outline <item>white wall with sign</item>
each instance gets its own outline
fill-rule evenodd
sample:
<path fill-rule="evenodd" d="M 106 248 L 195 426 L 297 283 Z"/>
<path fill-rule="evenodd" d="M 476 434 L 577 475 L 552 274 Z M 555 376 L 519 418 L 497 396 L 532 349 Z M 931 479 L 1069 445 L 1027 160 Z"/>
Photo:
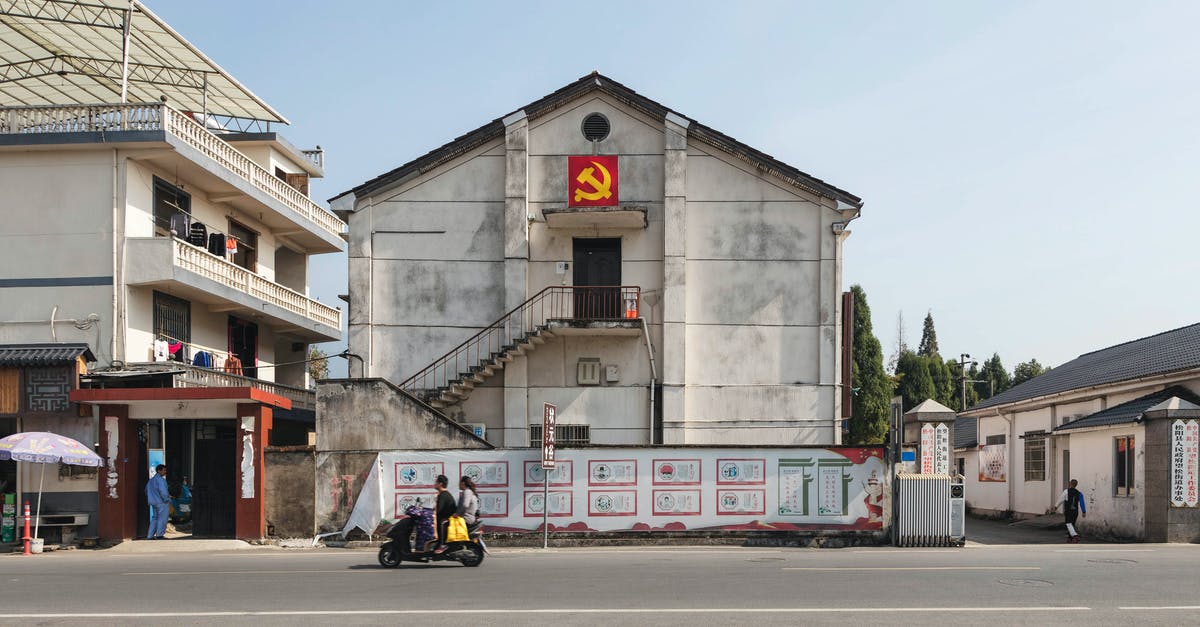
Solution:
<path fill-rule="evenodd" d="M 1197 507 L 1200 503 L 1200 494 L 1198 494 L 1198 481 L 1200 481 L 1200 420 L 1174 420 L 1171 424 L 1171 474 L 1170 497 L 1171 505 L 1175 507 Z"/>
<path fill-rule="evenodd" d="M 398 451 L 379 454 L 344 531 L 357 528 L 369 533 L 418 500 L 427 507 L 434 503 L 433 479 L 441 473 L 451 478 L 452 487 L 462 475 L 471 476 L 478 484 L 482 515 L 489 530 L 501 532 L 540 532 L 544 510 L 548 513 L 550 531 L 581 531 L 790 530 L 825 528 L 863 530 L 882 529 L 890 508 L 881 448 L 792 448 L 784 449 L 608 448 L 556 450 L 556 465 L 549 473 L 548 489 L 544 488 L 545 473 L 539 449 L 508 449 L 477 451 Z"/>

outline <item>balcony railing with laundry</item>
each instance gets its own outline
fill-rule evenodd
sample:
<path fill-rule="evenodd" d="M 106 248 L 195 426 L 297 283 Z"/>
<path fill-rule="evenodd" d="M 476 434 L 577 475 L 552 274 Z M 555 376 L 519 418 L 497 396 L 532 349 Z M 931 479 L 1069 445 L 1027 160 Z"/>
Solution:
<path fill-rule="evenodd" d="M 294 409 L 315 410 L 316 404 L 314 391 L 235 374 L 182 362 L 167 361 L 165 362 L 150 362 L 129 364 L 130 366 L 151 371 L 159 370 L 184 371 L 174 376 L 174 388 L 194 387 L 208 388 L 219 387 L 251 387 L 289 399 Z"/>
<path fill-rule="evenodd" d="M 102 133 L 124 131 L 164 131 L 211 159 L 326 232 L 340 238 L 347 226 L 337 216 L 319 206 L 304 194 L 262 167 L 187 114 L 176 110 L 164 103 L 140 103 L 134 104 L 57 105 L 0 107 L 0 134 Z M 323 150 L 305 151 L 305 156 L 318 165 L 323 165 Z"/>
<path fill-rule="evenodd" d="M 640 316 L 641 288 L 634 286 L 554 286 L 545 288 L 432 363 L 400 384 L 400 388 L 439 410 L 461 403 L 469 396 L 474 387 L 502 369 L 517 356 L 525 354 L 559 334 L 574 333 L 603 333 L 612 330 L 642 332 L 644 322 Z"/>

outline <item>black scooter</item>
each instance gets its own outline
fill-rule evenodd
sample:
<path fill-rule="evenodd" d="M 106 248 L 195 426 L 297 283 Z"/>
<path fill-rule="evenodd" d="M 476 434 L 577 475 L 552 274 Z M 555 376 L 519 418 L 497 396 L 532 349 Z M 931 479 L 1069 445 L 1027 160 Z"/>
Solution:
<path fill-rule="evenodd" d="M 422 550 L 405 552 L 402 547 L 411 545 L 411 538 L 418 522 L 414 516 L 406 516 L 383 530 L 389 540 L 379 548 L 378 559 L 380 565 L 386 568 L 396 568 L 404 561 L 425 563 L 443 561 L 456 561 L 467 567 L 478 567 L 482 562 L 487 550 L 482 536 L 483 528 L 482 523 L 477 521 L 474 525 L 468 527 L 469 541 L 450 542 L 442 553 L 435 553 L 432 549 L 436 547 L 436 540 L 428 542 Z"/>

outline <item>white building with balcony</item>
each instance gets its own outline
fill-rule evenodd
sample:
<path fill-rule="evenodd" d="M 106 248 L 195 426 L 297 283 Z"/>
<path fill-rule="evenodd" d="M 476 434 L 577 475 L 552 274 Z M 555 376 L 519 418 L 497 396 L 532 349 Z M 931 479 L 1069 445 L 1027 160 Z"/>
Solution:
<path fill-rule="evenodd" d="M 111 459 L 114 482 L 130 482 L 130 493 L 119 490 L 99 531 L 106 537 L 130 537 L 145 531 L 135 524 L 142 461 L 165 455 L 172 483 L 188 478 L 199 500 L 210 499 L 209 520 L 195 523 L 210 535 L 236 535 L 249 538 L 263 535 L 261 487 L 261 453 L 274 431 L 306 444 L 314 404 L 305 364 L 310 344 L 341 339 L 341 311 L 309 295 L 309 257 L 344 250 L 344 222 L 309 197 L 309 180 L 323 176 L 323 152 L 296 148 L 275 131 L 286 119 L 213 62 L 139 2 L 107 1 L 6 4 L 0 24 L 0 56 L 7 70 L 0 87 L 0 266 L 0 344 L 28 342 L 84 342 L 97 359 L 73 400 L 93 409 L 91 432 L 72 434 L 130 461 L 128 469 Z M 259 472 L 244 485 L 246 467 L 241 458 L 252 451 Z M 250 487 L 252 506 L 235 497 L 235 486 Z M 240 433 L 256 438 L 253 449 L 242 450 Z M 101 518 L 109 486 L 101 477 Z"/>
<path fill-rule="evenodd" d="M 592 74 L 332 199 L 332 207 L 349 222 L 349 350 L 363 358 L 363 369 L 352 361 L 350 374 L 388 379 L 439 411 L 482 432 L 493 445 L 512 447 L 540 443 L 543 402 L 557 404 L 559 444 L 721 444 L 830 445 L 840 442 L 842 418 L 849 413 L 841 280 L 843 242 L 863 203 L 859 198 L 678 113 L 600 74 Z"/>

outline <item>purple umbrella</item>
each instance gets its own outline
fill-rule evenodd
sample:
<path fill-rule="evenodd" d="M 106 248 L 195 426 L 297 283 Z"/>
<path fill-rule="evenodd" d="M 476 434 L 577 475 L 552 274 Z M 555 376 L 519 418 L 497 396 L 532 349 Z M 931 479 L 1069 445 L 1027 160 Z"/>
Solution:
<path fill-rule="evenodd" d="M 30 462 L 43 464 L 39 481 L 39 490 L 37 510 L 37 519 L 38 523 L 35 527 L 34 537 L 38 537 L 38 529 L 40 525 L 40 505 L 45 464 L 60 462 L 64 464 L 97 467 L 103 464 L 102 459 L 90 449 L 74 439 L 56 434 L 44 432 L 23 432 L 0 438 L 0 460 L 10 459 L 22 462 Z"/>

